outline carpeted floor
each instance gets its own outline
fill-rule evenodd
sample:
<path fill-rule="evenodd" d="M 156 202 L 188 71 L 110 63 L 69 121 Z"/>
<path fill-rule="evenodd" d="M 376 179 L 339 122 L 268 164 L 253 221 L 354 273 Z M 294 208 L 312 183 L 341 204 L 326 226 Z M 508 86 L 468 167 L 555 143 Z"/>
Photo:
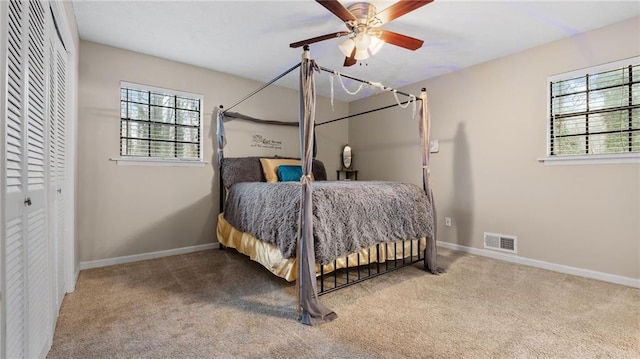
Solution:
<path fill-rule="evenodd" d="M 418 264 L 321 297 L 323 304 L 339 313 L 336 321 L 311 328 L 295 321 L 295 286 L 275 277 L 259 265 L 232 250 L 212 250 L 80 272 L 76 292 L 66 295 L 59 317 L 50 358 L 414 358 L 640 358 L 640 290 L 461 253 L 439 248 L 439 265 L 448 269 L 446 274 L 435 276 L 424 272 Z"/>

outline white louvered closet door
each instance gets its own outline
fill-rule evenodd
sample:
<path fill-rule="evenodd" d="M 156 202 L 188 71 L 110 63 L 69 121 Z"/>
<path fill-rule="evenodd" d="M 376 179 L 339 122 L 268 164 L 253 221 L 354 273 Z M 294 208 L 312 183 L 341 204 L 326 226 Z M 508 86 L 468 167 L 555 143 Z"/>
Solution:
<path fill-rule="evenodd" d="M 8 4 L 7 65 L 5 148 L 5 201 L 4 205 L 5 221 L 4 265 L 5 281 L 5 352 L 7 358 L 19 358 L 25 356 L 24 350 L 26 297 L 25 279 L 25 254 L 24 235 L 25 229 L 24 202 L 26 198 L 26 174 L 24 170 L 25 144 L 26 135 L 25 126 L 24 99 L 25 87 L 24 81 L 25 71 L 23 64 L 23 34 L 25 27 L 22 20 L 25 15 L 22 4 L 17 1 L 12 1 Z"/>
<path fill-rule="evenodd" d="M 52 268 L 54 289 L 53 293 L 55 302 L 53 314 L 55 317 L 64 297 L 66 285 L 64 271 L 64 242 L 66 238 L 65 209 L 65 202 L 66 193 L 62 193 L 66 183 L 65 179 L 66 163 L 66 99 L 66 82 L 67 54 L 61 41 L 57 36 L 50 36 L 49 41 L 49 82 L 48 86 L 49 122 L 49 223 L 50 242 L 52 246 Z M 51 34 L 55 34 L 54 17 L 49 17 L 49 27 Z"/>
<path fill-rule="evenodd" d="M 5 150 L 6 154 L 5 223 L 5 288 L 6 295 L 5 312 L 6 358 L 45 358 L 51 342 L 51 293 L 51 280 L 49 272 L 51 260 L 48 238 L 47 189 L 47 151 L 46 76 L 48 72 L 45 22 L 48 12 L 41 1 L 13 1 L 9 3 L 7 67 L 7 113 Z"/>
<path fill-rule="evenodd" d="M 27 273 L 27 358 L 43 358 L 49 349 L 51 321 L 51 279 L 49 275 L 50 259 L 47 228 L 46 163 L 46 155 L 45 86 L 46 77 L 45 64 L 46 45 L 45 28 L 45 17 L 48 13 L 40 1 L 29 1 L 28 23 L 27 80 L 27 190 L 28 198 L 31 198 L 31 204 L 26 207 L 27 220 L 26 227 L 27 239 L 26 243 Z"/>

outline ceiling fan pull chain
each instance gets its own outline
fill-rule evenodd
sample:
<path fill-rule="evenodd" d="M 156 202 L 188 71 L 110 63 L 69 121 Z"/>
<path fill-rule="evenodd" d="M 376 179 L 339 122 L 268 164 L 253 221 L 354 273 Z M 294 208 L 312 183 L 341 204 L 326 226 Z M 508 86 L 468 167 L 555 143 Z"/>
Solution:
<path fill-rule="evenodd" d="M 342 86 L 342 87 L 345 91 L 346 92 L 351 95 L 356 95 L 362 89 L 363 85 L 363 83 L 360 83 L 359 87 L 353 92 L 349 91 L 344 84 L 340 73 L 338 72 L 336 72 L 338 78 Z"/>

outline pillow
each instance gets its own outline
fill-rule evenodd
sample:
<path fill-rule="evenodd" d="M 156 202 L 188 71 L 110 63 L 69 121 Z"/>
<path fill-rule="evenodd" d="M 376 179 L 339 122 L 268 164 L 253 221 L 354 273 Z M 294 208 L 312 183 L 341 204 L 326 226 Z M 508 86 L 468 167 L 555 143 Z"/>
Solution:
<path fill-rule="evenodd" d="M 325 168 L 323 162 L 317 159 L 313 159 L 312 162 L 312 176 L 315 182 L 316 181 L 326 181 L 327 179 L 326 169 Z M 268 158 L 285 159 L 292 159 L 299 160 L 299 158 L 291 157 L 281 157 L 276 155 L 275 157 L 270 157 Z"/>
<path fill-rule="evenodd" d="M 323 181 L 327 180 L 327 176 L 326 171 L 324 165 L 320 160 L 314 159 L 312 162 L 312 174 L 315 181 Z"/>
<path fill-rule="evenodd" d="M 241 182 L 265 182 L 266 180 L 260 159 L 262 157 L 241 157 L 237 158 L 231 157 L 223 157 L 221 164 L 221 178 L 225 188 L 230 188 L 233 184 Z M 327 180 L 326 171 L 322 162 L 314 158 L 312 165 L 313 179 L 317 181 Z M 275 159 L 286 159 L 299 161 L 299 159 L 291 158 L 275 157 Z M 277 177 L 277 173 L 274 175 Z"/>
<path fill-rule="evenodd" d="M 278 182 L 278 178 L 277 171 L 278 167 L 282 165 L 286 165 L 301 166 L 301 161 L 294 159 L 278 159 L 260 158 L 260 163 L 261 161 L 263 171 L 267 182 Z"/>
<path fill-rule="evenodd" d="M 302 167 L 293 165 L 280 165 L 277 170 L 278 180 L 282 182 L 289 181 L 299 181 L 303 174 Z"/>
<path fill-rule="evenodd" d="M 225 158 L 222 159 L 221 168 L 221 176 L 223 184 L 226 188 L 230 188 L 233 184 L 241 182 L 264 182 L 265 180 L 259 157 Z"/>

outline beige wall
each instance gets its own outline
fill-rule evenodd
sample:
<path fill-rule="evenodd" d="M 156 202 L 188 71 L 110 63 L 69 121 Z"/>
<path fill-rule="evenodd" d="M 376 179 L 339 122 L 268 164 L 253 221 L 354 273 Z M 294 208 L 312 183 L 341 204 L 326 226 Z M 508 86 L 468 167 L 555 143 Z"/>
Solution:
<path fill-rule="evenodd" d="M 432 137 L 440 140 L 440 152 L 432 155 L 432 175 L 439 220 L 438 240 L 478 248 L 483 246 L 483 231 L 518 235 L 518 256 L 633 278 L 640 278 L 640 164 L 612 164 L 569 166 L 546 166 L 536 160 L 546 154 L 547 76 L 640 55 L 640 17 L 571 38 L 534 48 L 405 88 L 409 92 L 418 94 L 421 86 L 427 88 L 431 107 Z M 420 161 L 417 121 L 411 118 L 411 111 L 380 112 L 367 118 L 351 120 L 348 128 L 355 155 L 355 163 L 363 179 L 392 179 L 420 183 Z M 349 104 L 351 113 L 392 103 L 393 96 L 379 96 Z M 444 216 L 453 217 L 453 227 L 444 227 Z"/>
<path fill-rule="evenodd" d="M 184 247 L 215 242 L 215 228 L 218 209 L 218 175 L 214 157 L 215 127 L 212 123 L 213 109 L 220 104 L 228 107 L 262 84 L 255 81 L 85 41 L 80 42 L 78 153 L 78 237 L 80 261 L 89 261 Z M 208 164 L 203 167 L 175 167 L 119 166 L 109 158 L 119 157 L 119 92 L 120 80 L 204 95 L 204 157 Z M 298 91 L 273 86 L 233 110 L 252 116 L 269 119 L 298 121 Z M 297 134 L 284 135 L 275 127 L 263 128 L 259 126 L 233 130 L 239 125 L 233 122 L 229 127 L 229 145 L 225 151 L 227 156 L 256 154 L 249 141 L 253 134 L 259 134 L 271 139 L 282 140 L 294 153 L 273 150 L 267 154 L 297 155 Z M 324 161 L 329 175 L 334 178 L 341 146 L 348 141 L 348 124 L 328 125 L 318 130 L 318 158 Z M 335 102 L 335 112 L 331 112 L 329 99 L 318 98 L 318 122 L 348 114 L 348 104 Z M 296 71 L 288 76 L 298 76 Z"/>

